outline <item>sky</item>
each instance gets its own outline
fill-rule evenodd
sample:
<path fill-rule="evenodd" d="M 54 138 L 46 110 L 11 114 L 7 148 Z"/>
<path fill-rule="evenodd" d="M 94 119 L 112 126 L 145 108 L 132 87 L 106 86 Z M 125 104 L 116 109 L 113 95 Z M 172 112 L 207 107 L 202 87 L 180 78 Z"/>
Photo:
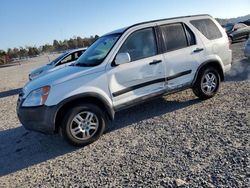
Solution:
<path fill-rule="evenodd" d="M 209 14 L 217 18 L 231 18 L 250 14 L 250 0 L 0 0 L 0 49 L 7 50 L 7 48 L 31 46 L 39 46 L 47 43 L 52 44 L 54 39 L 62 40 L 71 38 L 75 36 L 86 37 L 96 34 L 100 36 L 111 31 L 140 22 L 171 17 L 199 14 Z"/>

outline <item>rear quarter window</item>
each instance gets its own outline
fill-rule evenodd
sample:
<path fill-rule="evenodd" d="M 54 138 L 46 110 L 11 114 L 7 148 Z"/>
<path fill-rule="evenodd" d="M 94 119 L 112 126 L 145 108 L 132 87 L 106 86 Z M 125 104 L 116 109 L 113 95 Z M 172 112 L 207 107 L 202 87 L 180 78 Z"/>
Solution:
<path fill-rule="evenodd" d="M 193 20 L 189 22 L 202 33 L 207 39 L 212 40 L 217 39 L 222 37 L 222 35 L 219 29 L 214 22 L 210 19 L 201 19 L 197 20 Z"/>

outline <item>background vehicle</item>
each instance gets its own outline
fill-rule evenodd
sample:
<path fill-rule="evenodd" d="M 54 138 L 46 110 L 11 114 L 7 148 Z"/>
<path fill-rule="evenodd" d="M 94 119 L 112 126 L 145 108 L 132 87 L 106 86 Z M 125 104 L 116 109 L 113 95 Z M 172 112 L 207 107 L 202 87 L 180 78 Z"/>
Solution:
<path fill-rule="evenodd" d="M 247 39 L 250 33 L 250 26 L 245 25 L 247 24 L 242 23 L 239 23 L 235 24 L 228 24 L 224 26 L 225 29 L 231 42 L 232 42 L 236 41 L 234 40 Z"/>
<path fill-rule="evenodd" d="M 55 71 L 26 84 L 19 96 L 17 107 L 17 113 L 20 120 L 26 129 L 50 133 L 61 131 L 66 140 L 73 145 L 82 146 L 93 142 L 102 135 L 109 121 L 114 119 L 115 113 L 124 109 L 143 102 L 154 97 L 177 92 L 191 87 L 195 95 L 202 99 L 208 99 L 214 96 L 219 90 L 220 82 L 224 80 L 224 73 L 231 69 L 232 53 L 226 32 L 210 15 L 199 15 L 159 20 L 141 23 L 109 33 L 96 40 L 76 62 L 70 66 Z"/>
<path fill-rule="evenodd" d="M 80 49 L 76 49 L 68 51 L 65 52 L 48 64 L 39 68 L 36 69 L 32 71 L 29 75 L 29 80 L 32 80 L 38 77 L 39 76 L 43 75 L 49 72 L 56 70 L 60 68 L 62 68 L 76 61 L 82 54 L 82 53 L 86 51 L 86 48 L 78 48 Z"/>
<path fill-rule="evenodd" d="M 247 24 L 246 25 L 250 26 L 250 19 L 247 20 L 239 23 Z"/>
<path fill-rule="evenodd" d="M 250 34 L 249 37 L 245 47 L 244 53 L 246 57 L 250 58 Z"/>

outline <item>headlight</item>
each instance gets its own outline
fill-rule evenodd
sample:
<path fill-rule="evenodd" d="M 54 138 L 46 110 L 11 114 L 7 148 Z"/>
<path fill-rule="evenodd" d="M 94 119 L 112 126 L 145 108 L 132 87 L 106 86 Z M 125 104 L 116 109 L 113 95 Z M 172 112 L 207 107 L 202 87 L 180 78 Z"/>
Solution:
<path fill-rule="evenodd" d="M 29 79 L 32 80 L 37 77 L 42 73 L 42 71 L 38 71 L 40 72 L 33 73 L 29 75 Z"/>
<path fill-rule="evenodd" d="M 50 88 L 50 86 L 44 86 L 44 87 L 34 90 L 31 92 L 30 93 L 25 100 L 22 105 L 22 106 L 26 107 L 39 106 L 44 105 L 46 101 L 49 94 Z"/>

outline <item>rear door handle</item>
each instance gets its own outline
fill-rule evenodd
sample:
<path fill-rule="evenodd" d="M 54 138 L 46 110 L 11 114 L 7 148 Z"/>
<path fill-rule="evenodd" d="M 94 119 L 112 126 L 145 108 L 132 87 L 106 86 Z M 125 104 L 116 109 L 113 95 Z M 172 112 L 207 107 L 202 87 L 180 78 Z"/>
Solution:
<path fill-rule="evenodd" d="M 155 60 L 151 62 L 150 61 L 149 65 L 154 65 L 162 62 L 162 60 Z"/>
<path fill-rule="evenodd" d="M 196 48 L 193 52 L 195 53 L 200 52 L 204 50 L 203 48 Z"/>

